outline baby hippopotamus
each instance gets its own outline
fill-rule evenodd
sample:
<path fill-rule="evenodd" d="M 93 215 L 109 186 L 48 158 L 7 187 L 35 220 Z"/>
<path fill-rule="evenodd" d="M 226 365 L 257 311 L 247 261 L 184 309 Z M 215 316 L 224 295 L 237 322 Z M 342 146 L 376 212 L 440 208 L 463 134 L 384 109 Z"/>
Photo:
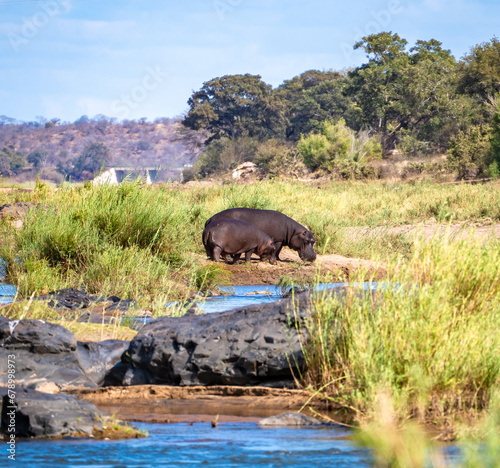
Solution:
<path fill-rule="evenodd" d="M 242 253 L 245 253 L 245 261 L 249 262 L 254 251 L 262 260 L 270 259 L 271 264 L 275 262 L 275 255 L 276 247 L 272 238 L 248 222 L 234 219 L 218 219 L 206 225 L 202 235 L 202 240 L 206 250 L 207 255 L 212 260 L 218 262 L 221 255 L 233 255 L 233 264 L 237 264 Z"/>

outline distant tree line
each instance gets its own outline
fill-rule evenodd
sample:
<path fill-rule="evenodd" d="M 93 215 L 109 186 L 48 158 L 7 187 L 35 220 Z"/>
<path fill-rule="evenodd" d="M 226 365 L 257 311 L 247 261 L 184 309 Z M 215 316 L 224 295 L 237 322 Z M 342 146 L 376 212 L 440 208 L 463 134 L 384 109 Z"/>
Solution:
<path fill-rule="evenodd" d="M 364 37 L 353 46 L 366 52 L 367 62 L 354 69 L 341 71 L 307 71 L 274 88 L 263 81 L 259 75 L 227 75 L 207 81 L 188 100 L 189 109 L 182 122 L 187 129 L 206 132 L 205 147 L 200 159 L 191 172 L 191 177 L 204 177 L 226 171 L 247 160 L 252 161 L 268 172 L 287 171 L 295 164 L 303 164 L 310 170 L 336 171 L 347 177 L 367 175 L 366 162 L 374 158 L 389 158 L 396 150 L 408 157 L 448 152 L 447 169 L 455 171 L 459 178 L 482 175 L 498 176 L 500 160 L 500 41 L 496 38 L 475 46 L 458 62 L 437 40 L 418 40 L 411 48 L 405 39 L 389 31 Z"/>

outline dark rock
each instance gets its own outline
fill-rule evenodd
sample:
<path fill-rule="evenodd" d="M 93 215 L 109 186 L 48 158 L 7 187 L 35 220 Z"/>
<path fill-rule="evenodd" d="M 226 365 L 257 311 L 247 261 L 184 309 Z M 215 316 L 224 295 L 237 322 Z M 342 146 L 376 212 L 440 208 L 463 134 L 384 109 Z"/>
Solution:
<path fill-rule="evenodd" d="M 95 387 L 102 382 L 107 371 L 119 362 L 121 355 L 130 343 L 117 340 L 111 340 L 100 343 L 78 343 L 73 333 L 61 326 L 38 320 L 7 321 L 4 317 L 0 317 L 0 384 L 6 384 L 8 379 L 7 370 L 8 356 L 13 354 L 16 368 L 16 383 L 21 386 L 35 388 L 42 388 L 50 383 L 59 388 L 76 385 Z"/>
<path fill-rule="evenodd" d="M 73 288 L 64 289 L 50 292 L 46 295 L 39 296 L 34 299 L 48 301 L 48 306 L 56 310 L 76 310 L 89 307 L 92 302 L 90 295 L 83 290 Z"/>
<path fill-rule="evenodd" d="M 122 354 L 126 351 L 129 345 L 129 341 L 113 340 L 108 340 L 100 342 L 78 342 L 78 356 L 80 365 L 86 376 L 98 385 L 102 384 L 106 375 L 121 359 Z"/>
<path fill-rule="evenodd" d="M 292 298 L 272 303 L 246 307 L 223 313 L 160 318 L 147 324 L 132 341 L 128 350 L 122 358 L 123 366 L 127 367 L 122 383 L 126 385 L 147 384 L 192 385 L 244 385 L 293 386 L 294 379 L 303 363 L 302 345 L 308 337 L 304 321 L 309 314 L 310 298 L 306 294 L 299 303 L 295 297 L 295 313 Z"/>
<path fill-rule="evenodd" d="M 276 302 L 245 307 L 226 312 L 201 315 L 190 314 L 180 317 L 163 317 L 146 324 L 131 342 L 128 350 L 122 357 L 122 366 L 114 370 L 114 379 L 120 373 L 123 385 L 156 384 L 179 385 L 233 385 L 246 386 L 255 385 L 279 387 L 293 387 L 304 363 L 303 348 L 309 337 L 307 322 L 313 310 L 311 299 L 317 295 L 336 296 L 340 305 L 346 296 L 346 286 L 324 291 L 309 291 Z M 373 292 L 360 290 L 355 293 L 364 300 Z M 333 333 L 341 333 L 339 323 Z"/>
<path fill-rule="evenodd" d="M 283 414 L 262 419 L 258 423 L 258 425 L 265 426 L 300 426 L 321 425 L 322 423 L 318 420 L 314 418 L 298 413 L 287 412 Z"/>
<path fill-rule="evenodd" d="M 10 337 L 11 333 L 10 326 L 10 320 L 3 316 L 0 316 L 0 340 L 4 340 L 6 338 Z"/>
<path fill-rule="evenodd" d="M 55 395 L 44 393 L 29 389 L 17 389 L 14 398 L 8 394 L 6 388 L 0 388 L 0 397 L 2 401 L 1 421 L 0 425 L 1 431 L 4 435 L 10 435 L 9 424 L 14 421 L 15 433 L 16 437 L 39 438 L 48 438 L 70 436 L 92 436 L 94 430 L 102 430 L 103 426 L 101 421 L 103 414 L 91 403 L 79 400 L 69 395 Z"/>
<path fill-rule="evenodd" d="M 84 311 L 78 312 L 74 315 L 68 317 L 74 319 L 78 322 L 82 323 L 105 324 L 115 323 L 116 319 L 111 316 L 107 316 L 96 313 L 89 310 L 82 310 Z"/>
<path fill-rule="evenodd" d="M 105 308 L 105 311 L 109 312 L 110 311 L 121 311 L 125 312 L 136 305 L 136 302 L 132 300 L 120 300 L 119 298 L 119 300 L 110 305 Z M 116 296 L 112 296 L 113 298 Z"/>
<path fill-rule="evenodd" d="M 71 332 L 60 325 L 48 323 L 41 320 L 27 319 L 26 320 L 14 321 L 14 327 L 11 336 L 6 339 L 4 345 L 12 350 L 24 349 L 36 353 L 45 354 L 49 353 L 54 354 L 67 352 L 76 350 L 77 342 L 75 336 Z"/>

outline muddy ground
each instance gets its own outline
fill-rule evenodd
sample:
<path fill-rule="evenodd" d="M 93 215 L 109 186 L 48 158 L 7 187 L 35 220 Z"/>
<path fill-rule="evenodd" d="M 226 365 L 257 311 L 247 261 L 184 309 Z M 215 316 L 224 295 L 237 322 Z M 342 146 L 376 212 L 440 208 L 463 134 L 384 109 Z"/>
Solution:
<path fill-rule="evenodd" d="M 262 387 L 206 386 L 181 387 L 161 385 L 141 385 L 128 387 L 110 387 L 95 389 L 72 388 L 64 392 L 72 394 L 80 399 L 91 402 L 107 414 L 115 414 L 121 420 L 167 423 L 176 422 L 208 422 L 216 420 L 220 422 L 255 422 L 265 417 L 291 411 L 296 412 L 305 407 L 303 413 L 318 417 L 318 413 L 323 415 L 323 419 L 345 420 L 345 416 L 325 400 L 311 398 L 311 392 L 298 389 L 282 389 Z"/>

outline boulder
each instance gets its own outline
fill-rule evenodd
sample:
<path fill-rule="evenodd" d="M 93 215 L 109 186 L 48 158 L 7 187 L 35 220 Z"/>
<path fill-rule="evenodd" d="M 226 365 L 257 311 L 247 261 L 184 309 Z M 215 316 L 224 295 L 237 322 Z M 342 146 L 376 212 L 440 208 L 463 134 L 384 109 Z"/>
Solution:
<path fill-rule="evenodd" d="M 232 174 L 232 179 L 237 180 L 248 178 L 251 176 L 258 175 L 260 171 L 256 164 L 252 162 L 244 162 L 235 168 Z"/>
<path fill-rule="evenodd" d="M 258 422 L 258 425 L 265 426 L 300 426 L 321 425 L 322 423 L 318 420 L 309 416 L 304 415 L 299 413 L 288 412 L 283 414 L 269 417 L 263 419 Z"/>
<path fill-rule="evenodd" d="M 9 355 L 14 356 L 16 384 L 20 386 L 35 388 L 46 388 L 47 384 L 54 384 L 61 388 L 77 385 L 89 387 L 96 387 L 102 383 L 106 374 L 120 359 L 122 353 L 127 349 L 129 342 L 125 341 L 115 340 L 93 343 L 82 343 L 77 341 L 72 332 L 57 324 L 53 324 L 40 320 L 29 319 L 25 320 L 9 320 L 0 316 L 0 385 L 5 385 L 8 379 L 7 370 Z"/>
<path fill-rule="evenodd" d="M 16 437 L 37 438 L 51 438 L 69 436 L 91 437 L 94 431 L 103 430 L 102 420 L 104 415 L 91 403 L 78 400 L 72 396 L 60 394 L 56 395 L 39 392 L 31 389 L 16 389 L 14 399 L 12 393 L 8 393 L 6 388 L 0 387 L 0 407 L 1 413 L 0 432 L 7 437 L 14 433 Z M 14 432 L 10 429 L 14 426 Z"/>
<path fill-rule="evenodd" d="M 292 387 L 303 363 L 303 344 L 309 339 L 305 324 L 310 308 L 310 298 L 307 292 L 299 298 L 287 299 L 268 304 L 245 307 L 222 313 L 160 318 L 144 326 L 139 333 L 131 342 L 128 351 L 122 356 L 122 362 L 111 371 L 110 375 L 116 381 L 123 377 L 120 383 L 124 385 L 157 384 L 180 385 L 238 385 L 243 386 L 256 385 L 276 387 Z"/>
<path fill-rule="evenodd" d="M 118 311 L 125 312 L 136 305 L 135 301 L 131 300 L 123 300 L 116 296 L 111 296 L 107 298 L 101 296 L 88 294 L 85 290 L 81 290 L 76 288 L 68 288 L 49 292 L 48 294 L 35 297 L 34 300 L 43 301 L 47 303 L 48 307 L 60 311 L 80 311 L 82 308 L 86 312 L 94 312 L 85 310 L 92 306 L 99 311 L 101 315 Z"/>

